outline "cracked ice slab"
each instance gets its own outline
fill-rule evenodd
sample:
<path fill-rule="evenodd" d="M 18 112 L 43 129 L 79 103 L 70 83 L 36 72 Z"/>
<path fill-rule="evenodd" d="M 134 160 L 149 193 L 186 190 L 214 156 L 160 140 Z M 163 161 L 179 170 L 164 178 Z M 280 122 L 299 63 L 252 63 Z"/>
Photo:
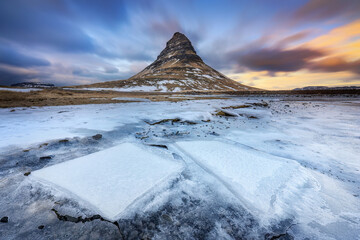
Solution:
<path fill-rule="evenodd" d="M 131 143 L 124 143 L 114 147 L 98 152 L 48 167 L 33 172 L 32 176 L 41 182 L 53 186 L 58 189 L 65 192 L 69 192 L 79 198 L 86 203 L 91 204 L 88 207 L 100 212 L 103 216 L 115 221 L 119 216 L 127 207 L 146 193 L 148 193 L 155 186 L 168 180 L 174 175 L 180 172 L 184 168 L 182 164 L 171 159 L 167 159 L 156 155 L 143 149 L 143 148 Z"/>
<path fill-rule="evenodd" d="M 220 180 L 234 195 L 240 199 L 244 206 L 254 213 L 260 214 L 262 218 L 269 216 L 279 216 L 296 214 L 293 210 L 301 207 L 311 202 L 311 198 L 310 194 L 319 190 L 319 183 L 308 173 L 298 163 L 288 159 L 277 157 L 272 155 L 239 145 L 216 141 L 183 141 L 175 143 L 182 151 L 205 170 Z"/>

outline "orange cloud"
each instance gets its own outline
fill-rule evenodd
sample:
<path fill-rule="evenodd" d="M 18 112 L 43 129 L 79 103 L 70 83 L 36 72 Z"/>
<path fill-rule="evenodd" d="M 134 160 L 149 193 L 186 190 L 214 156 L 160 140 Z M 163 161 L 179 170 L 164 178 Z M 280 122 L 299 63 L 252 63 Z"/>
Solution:
<path fill-rule="evenodd" d="M 304 44 L 303 47 L 315 49 L 323 49 L 329 52 L 329 56 L 333 57 L 336 56 L 340 56 L 345 58 L 349 60 L 356 60 L 360 58 L 360 19 L 348 24 L 334 29 L 328 33 L 318 37 Z"/>
<path fill-rule="evenodd" d="M 360 19 L 333 29 L 327 33 L 313 39 L 303 44 L 291 47 L 293 48 L 262 50 L 255 56 L 262 61 L 267 59 L 266 51 L 285 53 L 296 53 L 300 49 L 304 49 L 310 52 L 318 52 L 323 54 L 314 55 L 313 57 L 304 59 L 299 66 L 291 71 L 281 68 L 277 68 L 273 73 L 265 71 L 256 71 L 257 70 L 274 70 L 261 68 L 251 68 L 255 71 L 228 75 L 232 78 L 241 82 L 252 86 L 271 90 L 282 89 L 290 89 L 312 85 L 334 86 L 355 85 L 360 86 Z M 298 62 L 302 55 L 292 54 L 291 57 L 283 59 L 285 65 L 294 64 L 291 59 Z M 271 63 L 274 64 L 280 61 L 282 55 L 276 54 L 271 54 Z M 249 57 L 254 58 L 254 54 Z"/>

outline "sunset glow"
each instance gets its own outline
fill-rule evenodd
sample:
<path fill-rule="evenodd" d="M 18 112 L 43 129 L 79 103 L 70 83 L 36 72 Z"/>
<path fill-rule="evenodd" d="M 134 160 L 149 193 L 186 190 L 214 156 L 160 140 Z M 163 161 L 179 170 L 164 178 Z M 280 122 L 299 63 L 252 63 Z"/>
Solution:
<path fill-rule="evenodd" d="M 177 30 L 186 34 L 205 63 L 244 84 L 264 89 L 291 89 L 310 85 L 339 86 L 360 86 L 360 2 L 354 0 L 268 1 L 179 1 L 106 1 L 106 5 L 100 1 L 34 1 L 17 0 L 0 2 L 0 85 L 9 85 L 13 83 L 25 81 L 37 81 L 53 83 L 59 86 L 84 84 L 129 78 L 156 59 L 158 53 Z"/>

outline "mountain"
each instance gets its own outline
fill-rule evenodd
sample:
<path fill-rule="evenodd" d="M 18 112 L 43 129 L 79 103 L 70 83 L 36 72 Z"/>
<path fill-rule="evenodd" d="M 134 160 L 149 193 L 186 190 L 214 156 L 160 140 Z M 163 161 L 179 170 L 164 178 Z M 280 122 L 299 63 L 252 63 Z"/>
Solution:
<path fill-rule="evenodd" d="M 29 82 L 22 82 L 20 83 L 13 84 L 10 86 L 14 87 L 18 87 L 35 88 L 48 88 L 55 87 L 54 84 L 45 83 Z"/>
<path fill-rule="evenodd" d="M 111 88 L 121 88 L 130 91 L 162 91 L 166 92 L 189 91 L 254 91 L 259 89 L 244 85 L 232 80 L 204 63 L 202 59 L 197 54 L 189 39 L 182 33 L 176 32 L 173 36 L 167 43 L 165 48 L 160 54 L 155 61 L 140 72 L 126 80 L 113 81 L 89 85 L 86 87 Z"/>

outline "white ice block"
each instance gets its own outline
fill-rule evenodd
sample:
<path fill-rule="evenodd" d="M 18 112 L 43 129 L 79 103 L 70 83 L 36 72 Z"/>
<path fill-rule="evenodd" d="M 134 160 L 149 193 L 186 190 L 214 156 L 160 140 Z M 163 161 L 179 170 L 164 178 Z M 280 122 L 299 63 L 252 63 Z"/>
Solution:
<path fill-rule="evenodd" d="M 185 141 L 176 143 L 177 146 L 188 155 L 191 156 L 194 161 L 211 174 L 215 176 L 227 186 L 236 196 L 240 198 L 248 209 L 264 216 L 264 213 L 271 214 L 278 214 L 282 215 L 292 208 L 302 196 L 306 189 L 311 188 L 317 189 L 317 182 L 311 176 L 304 172 L 299 164 L 293 161 L 286 159 L 277 157 L 248 148 L 241 147 L 236 145 L 217 141 Z"/>
<path fill-rule="evenodd" d="M 38 180 L 55 185 L 58 189 L 68 191 L 80 198 L 91 205 L 88 207 L 98 210 L 105 217 L 114 220 L 132 203 L 150 190 L 155 186 L 167 180 L 172 176 L 180 172 L 183 168 L 182 164 L 169 159 L 163 158 L 147 151 L 135 144 L 129 143 L 124 143 L 117 146 L 72 160 L 38 170 L 32 173 L 32 177 Z"/>

